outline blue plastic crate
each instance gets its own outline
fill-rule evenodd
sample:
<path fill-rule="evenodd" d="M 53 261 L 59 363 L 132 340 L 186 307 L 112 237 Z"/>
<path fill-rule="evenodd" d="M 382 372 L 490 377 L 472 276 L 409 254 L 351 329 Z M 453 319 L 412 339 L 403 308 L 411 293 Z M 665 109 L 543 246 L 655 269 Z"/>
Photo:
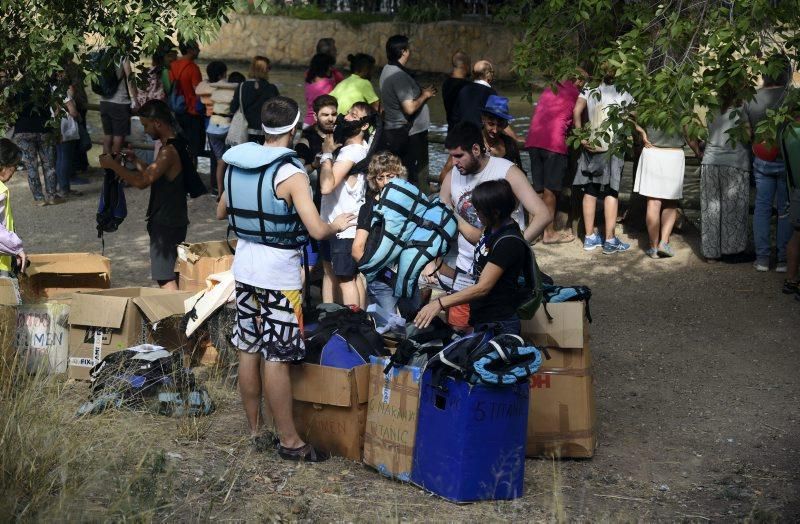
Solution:
<path fill-rule="evenodd" d="M 418 425 L 411 478 L 412 482 L 446 499 L 456 502 L 467 502 L 483 500 L 506 500 L 522 497 L 523 487 L 529 394 L 528 383 L 500 387 L 476 386 L 448 377 L 444 380 L 443 389 L 432 387 L 430 370 L 422 378 Z"/>

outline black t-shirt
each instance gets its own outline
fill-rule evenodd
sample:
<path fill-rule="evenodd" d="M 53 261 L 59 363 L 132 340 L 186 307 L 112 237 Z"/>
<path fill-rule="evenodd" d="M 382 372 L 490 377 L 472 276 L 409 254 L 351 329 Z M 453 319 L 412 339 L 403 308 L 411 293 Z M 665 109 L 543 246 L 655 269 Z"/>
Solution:
<path fill-rule="evenodd" d="M 481 116 L 481 112 L 485 105 L 487 100 L 490 95 L 497 95 L 496 90 L 483 84 L 475 82 L 470 82 L 469 84 L 462 87 L 458 93 L 457 100 L 453 107 L 451 116 L 454 123 L 465 121 L 469 121 L 474 123 L 480 127 L 482 125 Z"/>
<path fill-rule="evenodd" d="M 250 129 L 257 130 L 261 130 L 261 110 L 265 102 L 280 95 L 278 88 L 274 85 L 263 79 L 248 79 L 234 92 L 234 96 L 230 106 L 231 113 L 235 114 L 241 103 L 243 108 L 244 115 Z M 242 101 L 239 100 L 239 92 L 241 88 Z"/>
<path fill-rule="evenodd" d="M 456 122 L 453 118 L 453 109 L 460 91 L 463 87 L 470 83 L 470 80 L 459 78 L 448 77 L 443 83 L 441 88 L 443 105 L 446 113 L 446 119 L 449 127 L 452 127 Z"/>
<path fill-rule="evenodd" d="M 470 325 L 476 325 L 482 323 L 505 320 L 515 315 L 518 305 L 519 279 L 522 274 L 525 261 L 529 260 L 525 250 L 529 248 L 523 236 L 517 223 L 512 223 L 491 234 L 484 234 L 476 247 L 476 253 L 474 270 L 478 278 L 486 265 L 491 262 L 503 269 L 503 273 L 488 295 L 470 302 Z M 502 238 L 511 235 L 519 238 Z"/>
<path fill-rule="evenodd" d="M 372 212 L 374 207 L 377 202 L 374 198 L 370 198 L 368 197 L 365 202 L 361 207 L 358 214 L 357 225 L 357 229 L 369 231 L 371 227 Z"/>
<path fill-rule="evenodd" d="M 313 125 L 308 127 L 301 132 L 301 137 L 305 139 L 308 143 L 297 143 L 294 148 L 306 166 L 307 165 L 312 164 L 316 156 L 322 152 L 323 137 L 319 135 L 316 125 Z"/>

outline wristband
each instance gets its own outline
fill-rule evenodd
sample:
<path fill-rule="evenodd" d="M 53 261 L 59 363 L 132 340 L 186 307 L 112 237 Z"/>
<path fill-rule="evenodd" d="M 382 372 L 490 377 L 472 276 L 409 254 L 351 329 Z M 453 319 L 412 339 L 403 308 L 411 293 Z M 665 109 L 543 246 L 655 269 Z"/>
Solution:
<path fill-rule="evenodd" d="M 444 310 L 446 309 L 443 305 L 439 296 L 437 299 L 437 301 L 441 309 Z"/>
<path fill-rule="evenodd" d="M 320 164 L 326 161 L 327 160 L 331 160 L 334 158 L 333 157 L 332 153 L 323 153 L 319 156 L 319 160 Z"/>

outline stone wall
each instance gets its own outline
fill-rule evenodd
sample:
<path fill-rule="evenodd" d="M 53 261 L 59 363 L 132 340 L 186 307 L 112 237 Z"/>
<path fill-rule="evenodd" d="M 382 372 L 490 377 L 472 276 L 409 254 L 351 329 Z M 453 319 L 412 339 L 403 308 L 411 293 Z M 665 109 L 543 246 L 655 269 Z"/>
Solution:
<path fill-rule="evenodd" d="M 215 41 L 202 47 L 203 59 L 235 59 L 248 60 L 255 55 L 266 55 L 275 65 L 306 66 L 314 52 L 317 39 L 330 36 L 336 39 L 339 67 L 347 67 L 347 54 L 362 52 L 375 56 L 378 65 L 386 64 L 385 42 L 392 34 L 406 34 L 411 41 L 412 55 L 409 65 L 412 69 L 433 72 L 449 72 L 452 53 L 459 49 L 468 53 L 473 60 L 486 59 L 493 63 L 499 77 L 510 78 L 513 53 L 513 45 L 518 35 L 501 26 L 484 23 L 451 21 L 422 24 L 382 22 L 353 27 L 336 20 L 301 20 L 292 18 L 257 15 L 235 15 L 221 29 Z"/>

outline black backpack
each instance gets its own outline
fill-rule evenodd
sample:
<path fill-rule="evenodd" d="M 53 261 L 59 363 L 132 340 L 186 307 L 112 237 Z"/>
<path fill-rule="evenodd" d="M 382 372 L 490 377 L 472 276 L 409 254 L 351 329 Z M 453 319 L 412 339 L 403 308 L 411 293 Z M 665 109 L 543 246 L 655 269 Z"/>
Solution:
<path fill-rule="evenodd" d="M 188 195 L 193 199 L 208 193 L 208 190 L 198 174 L 196 167 L 190 154 L 188 142 L 182 135 L 178 134 L 173 138 L 168 140 L 167 144 L 172 145 L 176 150 L 180 158 L 185 190 Z"/>
<path fill-rule="evenodd" d="M 91 87 L 93 92 L 102 97 L 109 98 L 115 94 L 118 87 L 123 78 L 117 77 L 118 61 L 110 49 L 105 48 L 89 54 L 89 61 L 91 69 L 97 73 L 97 77 L 91 82 Z"/>
<path fill-rule="evenodd" d="M 104 233 L 116 231 L 127 215 L 127 209 L 125 195 L 123 185 L 113 170 L 106 169 L 96 217 L 96 228 L 98 232 L 98 238 L 103 239 Z"/>
<path fill-rule="evenodd" d="M 320 315 L 318 324 L 313 330 L 306 333 L 305 341 L 306 351 L 305 361 L 310 363 L 319 364 L 323 349 L 334 334 L 339 334 L 366 362 L 370 362 L 370 356 L 389 356 L 389 353 L 380 334 L 376 331 L 373 319 L 363 310 L 344 307 L 334 311 L 328 311 Z"/>

